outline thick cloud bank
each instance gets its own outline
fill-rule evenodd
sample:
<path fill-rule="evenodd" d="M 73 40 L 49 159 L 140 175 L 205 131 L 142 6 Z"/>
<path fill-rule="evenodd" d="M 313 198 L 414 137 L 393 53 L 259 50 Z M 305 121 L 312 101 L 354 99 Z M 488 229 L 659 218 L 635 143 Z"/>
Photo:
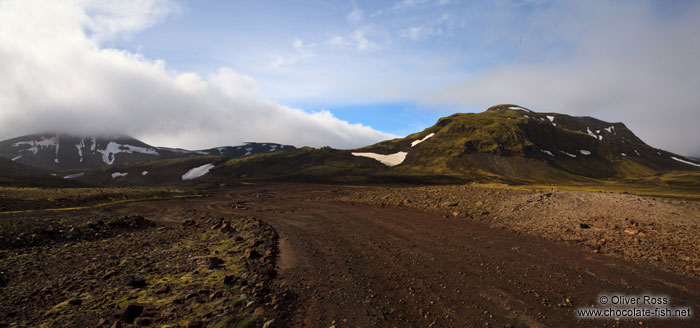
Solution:
<path fill-rule="evenodd" d="M 156 145 L 198 148 L 236 144 L 246 141 L 273 142 L 314 146 L 330 145 L 341 148 L 363 146 L 392 136 L 362 125 L 339 120 L 327 111 L 310 114 L 255 97 L 256 81 L 224 67 L 209 76 L 173 71 L 162 61 L 148 59 L 136 54 L 102 46 L 106 40 L 123 37 L 149 27 L 180 9 L 167 1 L 101 1 L 61 0 L 49 1 L 7 0 L 0 3 L 0 139 L 41 131 L 66 131 L 76 133 L 128 133 Z"/>
<path fill-rule="evenodd" d="M 521 51 L 532 54 L 533 60 L 512 62 L 477 72 L 466 81 L 445 88 L 440 92 L 426 98 L 425 102 L 485 108 L 498 103 L 516 103 L 540 111 L 551 111 L 590 116 L 624 122 L 645 141 L 654 146 L 689 155 L 700 155 L 700 131 L 697 127 L 700 119 L 700 2 L 677 2 L 672 3 L 647 1 L 550 1 L 520 19 L 505 20 L 516 26 L 509 30 L 521 43 Z"/>

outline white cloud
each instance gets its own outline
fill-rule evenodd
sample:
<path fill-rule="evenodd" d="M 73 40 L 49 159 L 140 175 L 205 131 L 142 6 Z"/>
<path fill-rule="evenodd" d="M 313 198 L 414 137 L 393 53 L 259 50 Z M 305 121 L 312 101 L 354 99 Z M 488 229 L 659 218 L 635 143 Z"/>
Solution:
<path fill-rule="evenodd" d="M 152 26 L 170 15 L 182 13 L 182 7 L 175 3 L 168 0 L 145 0 L 141 1 L 123 0 L 112 0 L 108 1 L 90 0 L 79 1 L 75 0 L 78 4 L 82 5 L 86 14 L 82 23 L 93 40 L 100 41 L 137 32 Z"/>
<path fill-rule="evenodd" d="M 371 28 L 367 27 L 358 28 L 352 33 L 351 38 L 355 41 L 357 50 L 360 51 L 368 51 L 375 50 L 378 46 L 377 44 L 369 40 L 366 36 L 370 29 Z"/>
<path fill-rule="evenodd" d="M 163 1 L 122 1 L 101 6 L 99 2 L 79 1 L 53 1 L 8 0 L 0 2 L 0 106 L 0 137 L 7 138 L 23 134 L 49 130 L 62 130 L 77 133 L 128 133 L 157 145 L 197 148 L 236 144 L 246 141 L 262 141 L 317 146 L 328 145 L 344 148 L 366 145 L 392 136 L 358 124 L 352 124 L 338 119 L 326 111 L 311 114 L 256 97 L 257 83 L 251 78 L 224 67 L 206 78 L 194 73 L 173 71 L 162 61 L 149 59 L 126 51 L 101 47 L 99 42 L 138 31 L 154 24 L 170 13 L 171 3 Z M 302 53 L 312 46 L 295 39 L 292 45 L 296 51 Z"/>
<path fill-rule="evenodd" d="M 346 16 L 347 21 L 350 23 L 357 23 L 363 20 L 363 11 L 359 9 L 359 8 L 355 6 L 351 12 Z"/>
<path fill-rule="evenodd" d="M 328 40 L 327 43 L 334 46 L 339 46 L 343 47 L 351 45 L 349 44 L 351 43 L 344 38 L 344 37 L 336 35 L 332 35 Z"/>
<path fill-rule="evenodd" d="M 314 43 L 307 45 L 299 39 L 295 39 L 292 43 L 293 51 L 282 55 L 276 54 L 270 56 L 271 59 L 270 66 L 271 69 L 276 69 L 284 66 L 288 66 L 293 65 L 302 60 L 314 57 L 317 55 L 312 49 L 317 45 Z"/>

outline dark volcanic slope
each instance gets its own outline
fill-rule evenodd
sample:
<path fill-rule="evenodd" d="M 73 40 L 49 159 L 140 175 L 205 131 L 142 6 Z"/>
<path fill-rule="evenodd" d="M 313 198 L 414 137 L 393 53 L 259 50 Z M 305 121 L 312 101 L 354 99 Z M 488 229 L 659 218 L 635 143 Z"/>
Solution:
<path fill-rule="evenodd" d="M 455 114 L 441 119 L 433 126 L 419 133 L 365 147 L 358 151 L 384 154 L 407 153 L 405 160 L 397 167 L 410 168 L 427 171 L 464 174 L 492 175 L 519 180 L 551 180 L 561 178 L 573 179 L 594 178 L 621 178 L 645 176 L 672 170 L 700 170 L 700 165 L 682 156 L 651 147 L 638 138 L 622 123 L 611 123 L 588 117 L 576 117 L 554 113 L 537 113 L 516 105 L 500 105 L 489 108 L 486 112 L 471 114 Z"/>
<path fill-rule="evenodd" d="M 294 148 L 293 146 L 270 143 L 248 143 L 238 146 L 229 146 L 193 151 L 181 149 L 158 147 L 154 147 L 134 138 L 124 135 L 96 137 L 61 134 L 34 134 L 11 139 L 0 142 L 0 157 L 35 167 L 50 170 L 81 169 L 92 169 L 110 165 L 197 156 L 209 155 L 227 158 L 233 158 L 258 153 L 269 152 Z"/>

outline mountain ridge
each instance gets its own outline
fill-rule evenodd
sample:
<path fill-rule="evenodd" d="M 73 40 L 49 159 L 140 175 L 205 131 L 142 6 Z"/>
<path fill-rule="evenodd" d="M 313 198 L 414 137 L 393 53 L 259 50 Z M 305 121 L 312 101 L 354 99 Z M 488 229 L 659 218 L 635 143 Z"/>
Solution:
<path fill-rule="evenodd" d="M 106 166 L 131 162 L 145 162 L 155 160 L 210 155 L 228 158 L 234 158 L 256 153 L 296 148 L 292 146 L 273 143 L 258 143 L 250 142 L 237 146 L 223 146 L 200 150 L 188 150 L 184 149 L 152 146 L 130 136 L 122 134 L 99 136 L 84 136 L 53 132 L 27 135 L 0 141 L 0 158 L 5 158 L 23 164 L 47 170 L 94 169 Z"/>

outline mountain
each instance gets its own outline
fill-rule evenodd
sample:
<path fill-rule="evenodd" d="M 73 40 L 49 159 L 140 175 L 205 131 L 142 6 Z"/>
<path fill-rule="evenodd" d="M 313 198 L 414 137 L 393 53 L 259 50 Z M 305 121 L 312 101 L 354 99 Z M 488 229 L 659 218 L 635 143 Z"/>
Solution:
<path fill-rule="evenodd" d="M 492 107 L 481 113 L 461 113 L 442 118 L 434 125 L 418 133 L 353 150 L 317 149 L 302 149 L 276 154 L 262 154 L 231 160 L 212 169 L 203 181 L 217 181 L 236 179 L 281 179 L 298 181 L 375 183 L 450 183 L 480 180 L 500 181 L 511 183 L 572 182 L 631 179 L 655 176 L 674 171 L 700 171 L 700 165 L 691 159 L 647 145 L 622 123 L 612 123 L 589 117 L 577 117 L 556 113 L 538 113 L 520 106 L 507 104 Z"/>
<path fill-rule="evenodd" d="M 642 180 L 657 183 L 677 182 L 687 186 L 695 186 L 700 167 L 696 160 L 651 147 L 640 139 L 622 123 L 612 123 L 589 117 L 577 117 L 556 113 L 539 113 L 520 106 L 507 104 L 492 107 L 481 113 L 460 113 L 439 119 L 435 125 L 411 135 L 352 150 L 341 150 L 324 147 L 317 149 L 258 143 L 194 151 L 153 147 L 129 137 L 91 139 L 52 135 L 41 135 L 18 138 L 0 143 L 0 157 L 14 158 L 16 162 L 52 168 L 73 168 L 62 172 L 63 177 L 94 185 L 123 185 L 222 184 L 256 180 L 275 180 L 332 183 L 398 183 L 402 184 L 461 183 L 472 181 L 493 181 L 509 183 L 563 183 Z"/>
<path fill-rule="evenodd" d="M 141 162 L 177 158 L 210 155 L 228 158 L 234 158 L 262 152 L 268 152 L 286 149 L 293 149 L 293 146 L 270 143 L 249 143 L 239 146 L 228 146 L 194 151 L 162 147 L 154 147 L 134 138 L 125 135 L 109 136 L 77 136 L 66 134 L 47 133 L 22 136 L 0 142 L 0 158 L 5 158 L 23 164 L 47 170 L 92 169 L 108 165 L 117 165 L 133 162 Z"/>
<path fill-rule="evenodd" d="M 46 171 L 17 163 L 9 159 L 0 158 L 0 186 L 27 187 L 85 187 L 86 185 L 77 181 L 68 180 L 52 175 Z"/>
<path fill-rule="evenodd" d="M 402 159 L 396 168 L 451 174 L 501 177 L 518 181 L 543 181 L 560 179 L 583 180 L 587 178 L 602 179 L 615 179 L 646 176 L 674 170 L 700 170 L 700 165 L 685 157 L 651 147 L 640 139 L 622 123 L 610 123 L 590 117 L 576 117 L 555 113 L 538 113 L 517 105 L 497 105 L 481 113 L 457 114 L 442 118 L 433 126 L 404 138 L 386 141 L 356 150 L 355 154 L 367 153 L 393 156 Z"/>

